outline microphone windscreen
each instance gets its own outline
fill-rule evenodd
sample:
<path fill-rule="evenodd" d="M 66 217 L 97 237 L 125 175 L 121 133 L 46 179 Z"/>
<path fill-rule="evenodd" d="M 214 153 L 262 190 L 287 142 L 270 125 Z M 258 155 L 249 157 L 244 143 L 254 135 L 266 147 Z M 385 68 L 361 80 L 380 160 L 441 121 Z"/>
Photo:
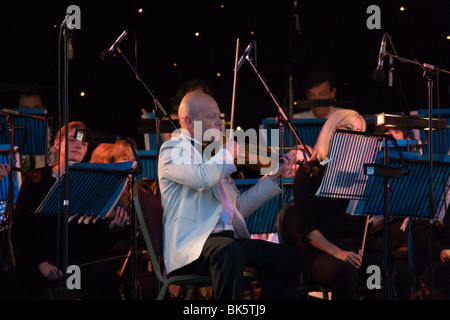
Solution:
<path fill-rule="evenodd" d="M 373 79 L 378 82 L 380 82 L 384 80 L 385 78 L 385 73 L 383 69 L 375 69 L 375 71 L 373 73 Z"/>

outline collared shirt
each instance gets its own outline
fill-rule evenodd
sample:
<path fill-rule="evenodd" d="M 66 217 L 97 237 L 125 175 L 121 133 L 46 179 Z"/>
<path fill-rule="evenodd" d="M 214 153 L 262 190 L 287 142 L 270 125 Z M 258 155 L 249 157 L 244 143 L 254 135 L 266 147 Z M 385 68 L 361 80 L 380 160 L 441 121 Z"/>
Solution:
<path fill-rule="evenodd" d="M 223 178 L 218 184 L 219 191 L 220 193 L 222 206 L 223 208 L 219 219 L 217 223 L 212 232 L 212 233 L 216 233 L 231 230 L 235 231 L 231 222 L 233 217 L 233 205 L 229 195 L 227 193 L 223 186 Z"/>
<path fill-rule="evenodd" d="M 233 205 L 232 201 L 230 197 L 227 193 L 223 186 L 223 179 L 216 185 L 218 186 L 221 198 L 222 208 L 223 208 L 219 219 L 216 225 L 212 231 L 212 233 L 218 233 L 224 231 L 230 231 L 228 230 L 235 231 L 232 224 L 233 212 Z M 197 144 L 201 145 L 197 139 L 185 135 L 185 137 L 189 139 L 195 148 Z M 227 154 L 228 151 L 225 148 L 224 150 Z M 228 157 L 224 154 L 224 158 Z"/>

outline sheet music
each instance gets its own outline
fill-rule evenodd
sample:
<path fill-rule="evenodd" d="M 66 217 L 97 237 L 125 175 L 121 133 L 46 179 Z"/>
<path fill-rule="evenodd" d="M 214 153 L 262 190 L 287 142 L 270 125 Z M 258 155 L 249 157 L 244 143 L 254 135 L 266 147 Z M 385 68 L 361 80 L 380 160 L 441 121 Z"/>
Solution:
<path fill-rule="evenodd" d="M 82 218 L 80 222 L 85 219 L 95 221 L 98 217 L 103 218 L 107 216 L 117 203 L 120 197 L 125 190 L 130 172 L 135 164 L 134 160 L 129 162 L 103 164 L 97 163 L 76 163 L 70 166 L 69 173 L 70 182 L 69 189 L 69 199 L 64 199 L 65 197 L 65 171 L 58 181 L 56 181 L 45 198 L 34 214 L 59 215 L 64 209 L 64 202 L 68 200 L 69 216 L 74 217 Z"/>
<path fill-rule="evenodd" d="M 365 189 L 368 177 L 364 173 L 364 164 L 369 163 L 374 163 L 381 142 L 378 137 L 356 134 L 349 131 L 348 133 L 340 132 L 334 133 L 331 142 L 329 156 L 324 162 L 327 166 L 322 182 L 315 196 L 349 199 L 362 199 L 366 198 Z"/>

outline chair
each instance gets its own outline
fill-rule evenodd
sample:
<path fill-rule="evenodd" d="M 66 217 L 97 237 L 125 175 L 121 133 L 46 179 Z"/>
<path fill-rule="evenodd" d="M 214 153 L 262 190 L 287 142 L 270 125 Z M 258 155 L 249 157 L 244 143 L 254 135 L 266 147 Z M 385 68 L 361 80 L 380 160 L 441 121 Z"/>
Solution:
<path fill-rule="evenodd" d="M 280 244 L 283 244 L 291 246 L 295 248 L 303 255 L 305 250 L 305 246 L 302 241 L 301 237 L 297 230 L 296 224 L 294 218 L 294 200 L 291 200 L 283 205 L 279 213 L 277 220 L 277 232 Z M 301 282 L 297 290 L 297 294 L 307 294 L 308 296 L 312 292 L 321 292 L 323 301 L 329 299 L 327 289 L 321 285 L 314 283 L 307 283 L 301 278 Z"/>
<path fill-rule="evenodd" d="M 206 287 L 212 287 L 212 280 L 210 276 L 189 274 L 184 275 L 168 276 L 163 272 L 163 228 L 162 221 L 163 209 L 159 199 L 155 196 L 156 182 L 153 178 L 145 178 L 137 181 L 134 186 L 133 191 L 133 195 L 136 212 L 141 234 L 143 236 L 150 258 L 152 269 L 161 285 L 157 299 L 162 301 L 166 296 L 168 290 L 171 285 L 177 285 L 187 287 L 188 291 L 185 297 L 186 300 L 190 299 L 195 290 Z M 249 299 L 254 300 L 256 296 L 253 284 L 260 281 L 256 270 L 251 268 L 246 267 L 244 271 L 244 277 L 245 287 L 249 292 Z"/>
<path fill-rule="evenodd" d="M 188 288 L 188 292 L 186 296 L 186 300 L 191 299 L 194 290 L 204 287 L 212 286 L 212 281 L 210 276 L 196 275 L 191 274 L 171 276 L 167 277 L 163 271 L 163 228 L 162 221 L 163 209 L 159 199 L 155 196 L 154 189 L 150 186 L 154 179 L 141 179 L 134 184 L 133 191 L 134 204 L 141 234 L 144 239 L 150 258 L 152 269 L 161 285 L 157 299 L 161 300 L 165 299 L 170 285 L 178 285 Z"/>

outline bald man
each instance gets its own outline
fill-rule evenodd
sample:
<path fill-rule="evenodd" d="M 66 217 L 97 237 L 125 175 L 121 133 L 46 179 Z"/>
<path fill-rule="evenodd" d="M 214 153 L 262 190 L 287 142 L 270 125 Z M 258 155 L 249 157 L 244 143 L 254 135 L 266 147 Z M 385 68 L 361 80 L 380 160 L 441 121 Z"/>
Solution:
<path fill-rule="evenodd" d="M 243 275 L 245 266 L 256 268 L 264 281 L 260 299 L 293 299 L 299 280 L 301 260 L 295 249 L 267 241 L 251 239 L 244 219 L 264 203 L 281 192 L 275 179 L 293 166 L 294 157 L 283 157 L 277 173 L 270 176 L 265 176 L 247 191 L 241 194 L 230 175 L 237 170 L 234 162 L 237 147 L 235 142 L 230 142 L 224 145 L 209 159 L 202 154 L 201 148 L 208 145 L 209 141 L 216 139 L 223 122 L 219 117 L 220 111 L 216 102 L 211 96 L 200 92 L 188 93 L 182 100 L 179 109 L 179 118 L 182 133 L 162 145 L 159 159 L 158 172 L 162 203 L 164 210 L 163 220 L 164 232 L 164 260 L 168 274 L 196 273 L 200 274 L 211 273 L 215 299 L 243 299 L 244 283 Z"/>

